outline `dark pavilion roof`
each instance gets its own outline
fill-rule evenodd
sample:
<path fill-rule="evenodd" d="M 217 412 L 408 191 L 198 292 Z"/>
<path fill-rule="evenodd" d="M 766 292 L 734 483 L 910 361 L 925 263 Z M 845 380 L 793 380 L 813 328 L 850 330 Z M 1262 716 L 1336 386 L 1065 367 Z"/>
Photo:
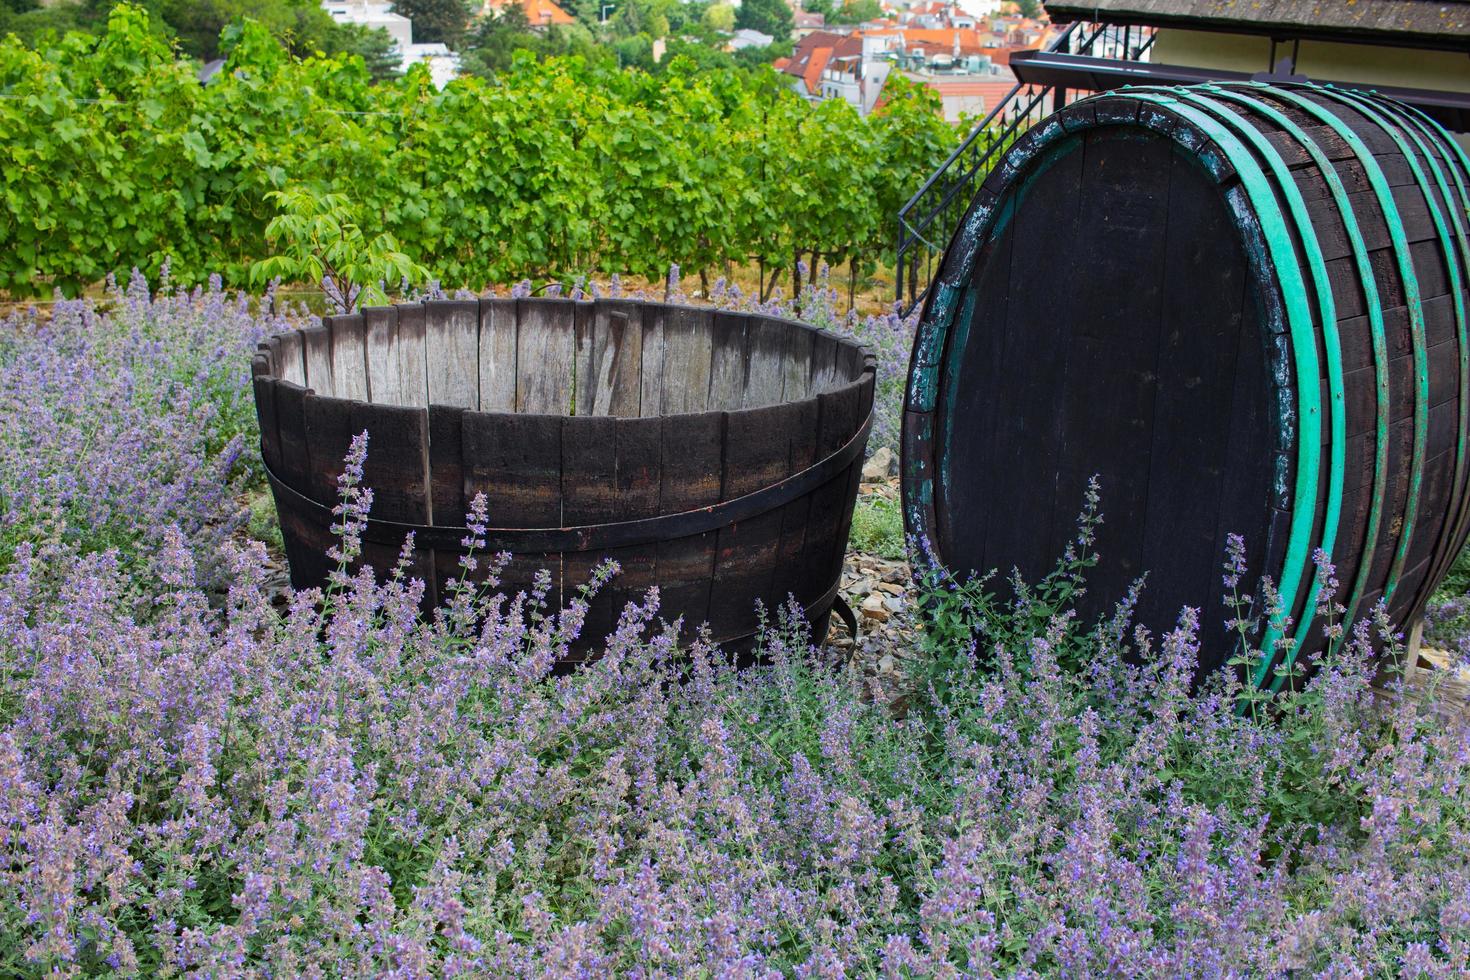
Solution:
<path fill-rule="evenodd" d="M 1045 8 L 1055 22 L 1079 20 L 1184 28 L 1218 32 L 1263 34 L 1285 38 L 1318 38 L 1470 51 L 1470 0 L 1044 0 Z"/>

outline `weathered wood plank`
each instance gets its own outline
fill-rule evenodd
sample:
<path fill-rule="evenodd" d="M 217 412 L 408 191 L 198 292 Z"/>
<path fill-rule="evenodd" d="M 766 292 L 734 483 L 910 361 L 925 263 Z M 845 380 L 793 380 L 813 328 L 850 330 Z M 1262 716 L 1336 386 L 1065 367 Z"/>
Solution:
<path fill-rule="evenodd" d="M 321 504 L 330 507 L 339 501 L 338 479 L 344 471 L 344 462 L 354 435 L 352 428 L 352 414 L 354 402 L 331 397 L 323 397 L 313 393 L 308 395 L 304 404 L 305 428 L 309 459 L 306 494 Z"/>
<path fill-rule="evenodd" d="M 520 300 L 519 315 L 517 394 L 517 412 L 533 414 L 566 415 L 571 408 L 573 396 L 574 321 L 574 301 L 560 299 Z"/>
<path fill-rule="evenodd" d="M 671 307 L 665 325 L 665 340 L 667 347 L 664 362 L 662 411 L 666 415 L 697 413 L 706 411 L 708 404 L 712 358 L 711 311 L 684 307 Z"/>
<path fill-rule="evenodd" d="M 666 513 L 676 513 L 718 502 L 721 492 L 724 413 L 712 412 L 662 420 L 660 509 Z M 714 531 L 658 543 L 657 552 L 658 578 L 666 609 L 683 611 L 685 618 L 681 637 L 686 643 L 708 616 L 717 535 Z"/>
<path fill-rule="evenodd" d="M 369 432 L 369 453 L 364 467 L 363 484 L 373 490 L 372 518 L 411 524 L 429 523 L 430 512 L 426 476 L 428 457 L 428 414 L 423 408 L 354 403 L 351 414 L 351 432 Z M 382 543 L 366 540 L 363 544 L 363 561 L 378 572 L 381 580 L 397 563 L 404 542 Z M 410 577 L 423 578 L 432 598 L 434 587 L 432 553 L 424 549 L 416 549 L 408 571 Z"/>
<path fill-rule="evenodd" d="M 301 335 L 304 351 L 304 365 L 306 376 L 306 386 L 321 395 L 331 396 L 335 390 L 332 374 L 331 339 L 326 325 L 315 325 L 302 330 Z"/>
<path fill-rule="evenodd" d="M 591 369 L 595 382 L 595 394 L 591 403 L 591 414 L 600 416 L 635 417 L 640 414 L 642 345 L 643 333 L 641 304 L 627 301 L 601 300 L 596 305 L 594 334 L 595 340 Z"/>
<path fill-rule="evenodd" d="M 400 406 L 405 404 L 399 364 L 398 337 L 398 314 L 395 306 L 365 308 L 362 313 L 366 338 L 367 380 L 369 400 L 375 404 Z"/>
<path fill-rule="evenodd" d="M 464 500 L 471 500 L 476 492 L 486 493 L 492 526 L 545 528 L 562 526 L 561 463 L 561 434 L 563 418 L 551 415 L 517 415 L 466 413 L 463 419 Z M 551 590 L 547 599 L 555 611 L 563 601 L 562 555 L 517 554 L 503 572 L 503 581 L 508 593 L 530 589 L 539 570 L 544 569 L 551 574 Z"/>
<path fill-rule="evenodd" d="M 847 540 L 838 533 L 850 517 L 852 498 L 849 492 L 851 476 L 845 471 L 813 491 L 802 566 L 810 580 L 820 586 L 812 589 L 813 595 L 801 597 L 808 603 L 839 575 Z M 817 427 L 816 456 L 819 460 L 837 451 L 851 438 L 860 426 L 862 394 L 856 384 L 819 396 L 819 417 Z"/>
<path fill-rule="evenodd" d="M 736 411 L 742 406 L 747 378 L 748 350 L 748 330 L 753 319 L 745 315 L 717 311 L 713 316 L 712 361 L 709 394 L 709 405 L 712 410 Z"/>
<path fill-rule="evenodd" d="M 428 409 L 429 444 L 427 480 L 430 492 L 430 510 L 435 524 L 443 526 L 460 526 L 464 524 L 472 495 L 466 491 L 463 446 L 463 420 L 468 415 L 475 415 L 461 408 L 435 404 Z"/>
<path fill-rule="evenodd" d="M 277 472 L 281 479 L 298 491 L 305 493 L 310 463 L 306 438 L 304 406 L 307 389 L 290 382 L 282 381 L 277 384 L 275 394 L 275 407 L 280 443 L 280 462 Z"/>
<path fill-rule="evenodd" d="M 661 511 L 661 459 L 662 419 L 628 417 L 615 419 L 616 469 L 616 498 L 621 520 L 633 520 L 657 516 Z M 609 555 L 620 564 L 621 571 L 612 584 L 612 601 L 618 615 L 629 602 L 642 603 L 648 590 L 657 584 L 657 548 L 654 544 L 620 549 Z"/>
<path fill-rule="evenodd" d="M 562 419 L 561 466 L 562 524 L 568 527 L 602 524 L 624 520 L 617 494 L 617 419 L 587 416 Z M 598 567 L 608 558 L 617 556 L 604 552 L 574 552 L 564 554 L 564 586 L 570 596 L 587 584 Z M 601 599 L 592 601 L 589 607 L 584 628 L 584 636 L 595 641 L 605 638 L 614 628 L 616 614 L 611 585 L 606 585 Z"/>
<path fill-rule="evenodd" d="M 810 366 L 809 395 L 814 396 L 833 390 L 838 384 L 837 360 L 840 346 L 835 337 L 824 331 L 819 331 L 813 342 L 813 350 Z"/>
<path fill-rule="evenodd" d="M 781 527 L 772 592 L 773 602 L 783 605 L 792 594 L 804 605 L 820 595 L 828 584 L 812 578 L 802 562 L 809 527 L 813 495 L 808 494 L 782 507 Z M 819 401 L 814 398 L 789 404 L 790 416 L 785 432 L 787 443 L 788 475 L 797 473 L 816 463 L 819 416 Z"/>
<path fill-rule="evenodd" d="M 781 598 L 773 589 L 776 573 L 776 561 L 783 532 L 783 512 L 779 507 L 718 531 L 709 617 L 712 631 L 716 637 L 734 637 L 755 631 L 758 619 L 754 606 L 757 598 L 766 604 L 768 613 L 774 617 Z M 789 430 L 797 411 L 793 405 L 777 405 L 761 408 L 727 413 L 721 500 L 730 500 L 775 484 L 787 475 Z"/>
<path fill-rule="evenodd" d="M 575 415 L 593 415 L 592 406 L 596 397 L 597 385 L 593 366 L 595 338 L 594 303 L 586 301 L 574 301 L 573 313 L 574 352 L 572 370 L 573 398 L 568 414 Z"/>
<path fill-rule="evenodd" d="M 480 299 L 479 376 L 479 410 L 489 412 L 512 412 L 516 411 L 517 345 L 517 300 L 493 297 Z"/>
<path fill-rule="evenodd" d="M 661 304 L 649 304 L 644 307 L 641 352 L 640 385 L 641 389 L 639 415 L 645 417 L 657 417 L 664 414 L 663 383 L 667 350 L 667 334 L 666 327 L 669 316 L 669 307 Z"/>
<path fill-rule="evenodd" d="M 368 395 L 366 348 L 363 319 L 359 314 L 333 316 L 326 320 L 330 337 L 333 384 L 332 394 L 336 397 L 367 401 Z"/>
<path fill-rule="evenodd" d="M 430 403 L 473 409 L 479 404 L 479 307 L 476 301 L 445 301 L 430 301 L 425 304 L 426 350 L 429 397 Z"/>
<path fill-rule="evenodd" d="M 404 405 L 428 407 L 429 402 L 428 376 L 425 331 L 425 311 L 421 303 L 398 307 L 398 343 L 400 384 Z"/>
<path fill-rule="evenodd" d="M 281 470 L 281 448 L 276 409 L 276 388 L 279 383 L 276 379 L 264 374 L 256 373 L 252 378 L 258 422 L 261 438 L 261 449 L 263 462 L 271 471 L 279 474 Z"/>
<path fill-rule="evenodd" d="M 482 490 L 488 496 L 495 526 L 541 528 L 562 526 L 561 458 L 561 418 L 552 416 L 464 414 L 462 433 L 465 500 Z"/>
<path fill-rule="evenodd" d="M 291 330 L 273 339 L 279 342 L 275 360 L 276 376 L 282 380 L 287 381 L 302 387 L 306 387 L 306 375 L 304 363 L 304 352 L 301 331 Z"/>
<path fill-rule="evenodd" d="M 815 347 L 816 331 L 806 327 L 788 326 L 786 349 L 782 360 L 781 381 L 781 400 L 788 402 L 798 401 L 809 396 L 810 389 L 812 360 Z"/>
<path fill-rule="evenodd" d="M 789 325 L 765 317 L 755 317 L 751 321 L 747 381 L 742 405 L 746 408 L 754 408 L 778 404 L 782 398 Z"/>

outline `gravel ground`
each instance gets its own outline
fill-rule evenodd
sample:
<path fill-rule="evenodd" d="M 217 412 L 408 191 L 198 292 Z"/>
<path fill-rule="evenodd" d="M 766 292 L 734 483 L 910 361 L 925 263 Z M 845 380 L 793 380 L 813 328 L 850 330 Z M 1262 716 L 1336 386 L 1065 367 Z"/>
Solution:
<path fill-rule="evenodd" d="M 904 711 L 910 690 L 906 660 L 916 652 L 917 621 L 909 562 L 850 550 L 845 559 L 840 592 L 858 618 L 859 636 L 855 645 L 845 623 L 834 616 L 826 641 L 827 646 L 846 658 L 855 679 L 874 700 L 889 704 L 897 714 Z M 898 478 L 866 474 L 859 496 L 897 499 L 899 492 Z"/>

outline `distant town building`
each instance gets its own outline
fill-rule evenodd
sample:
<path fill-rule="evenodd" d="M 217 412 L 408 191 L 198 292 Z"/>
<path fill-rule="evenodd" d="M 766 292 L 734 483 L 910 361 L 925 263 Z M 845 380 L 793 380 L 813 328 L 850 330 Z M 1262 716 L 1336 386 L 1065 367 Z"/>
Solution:
<path fill-rule="evenodd" d="M 825 16 L 821 13 L 817 13 L 798 10 L 794 12 L 794 18 L 792 36 L 794 40 L 799 40 L 814 31 L 825 29 Z"/>
<path fill-rule="evenodd" d="M 442 88 L 459 73 L 459 58 L 442 43 L 414 43 L 412 37 L 412 24 L 410 19 L 391 11 L 392 3 L 363 0 L 324 0 L 322 7 L 335 21 L 386 31 L 393 40 L 400 57 L 400 69 L 406 71 L 415 64 L 425 64 L 436 87 Z"/>
<path fill-rule="evenodd" d="M 570 25 L 576 22 L 575 18 L 551 0 L 483 0 L 481 7 L 481 15 L 498 14 L 511 4 L 516 4 L 521 7 L 532 29 L 543 30 L 554 25 Z"/>
<path fill-rule="evenodd" d="M 728 51 L 736 51 L 746 48 L 766 48 L 774 42 L 774 36 L 752 29 L 744 28 L 735 31 L 726 46 Z"/>
<path fill-rule="evenodd" d="M 959 5 L 932 0 L 900 12 L 897 16 L 847 29 L 831 28 L 810 31 L 798 38 L 791 58 L 775 61 L 775 68 L 790 77 L 792 88 L 811 101 L 842 98 L 866 115 L 882 103 L 882 89 L 894 71 L 938 93 L 948 121 L 990 112 L 1013 88 L 1017 80 L 1007 66 L 1012 52 L 1039 49 L 1051 39 L 1050 24 L 1013 14 L 992 14 L 978 18 Z"/>

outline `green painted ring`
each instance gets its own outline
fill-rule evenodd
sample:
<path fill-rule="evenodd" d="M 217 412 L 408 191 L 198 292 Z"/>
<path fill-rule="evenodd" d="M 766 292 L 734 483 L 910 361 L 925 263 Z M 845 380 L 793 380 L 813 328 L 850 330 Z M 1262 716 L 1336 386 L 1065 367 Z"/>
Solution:
<path fill-rule="evenodd" d="M 1387 481 L 1387 436 L 1390 408 L 1387 387 L 1387 355 L 1381 309 L 1374 276 L 1355 215 L 1337 171 L 1314 140 L 1282 112 L 1255 97 L 1218 86 L 1206 85 L 1202 89 L 1221 99 L 1234 102 L 1267 119 L 1295 139 L 1316 164 L 1328 186 L 1346 230 L 1365 297 L 1373 339 L 1376 379 L 1376 433 L 1374 469 L 1375 498 L 1371 507 L 1367 546 L 1356 575 L 1354 594 L 1360 596 L 1372 565 L 1373 544 L 1381 521 L 1381 507 L 1377 506 Z M 1323 308 L 1324 345 L 1328 358 L 1334 413 L 1332 420 L 1332 477 L 1334 481 L 1321 546 L 1326 555 L 1334 554 L 1344 486 L 1346 422 L 1340 335 L 1334 306 Z M 1285 666 L 1289 667 L 1308 636 L 1309 620 L 1304 619 L 1297 632 L 1296 645 Z M 1315 579 L 1308 602 L 1315 603 L 1320 585 Z M 1304 237 L 1317 238 L 1308 224 Z M 1325 270 L 1317 288 L 1326 287 Z"/>
<path fill-rule="evenodd" d="M 1467 434 L 1470 430 L 1470 386 L 1470 352 L 1467 348 L 1467 314 L 1462 286 L 1465 281 L 1450 256 L 1446 255 L 1454 290 L 1453 295 L 1456 313 L 1459 365 L 1458 425 L 1456 486 L 1462 500 L 1453 521 L 1446 522 L 1438 549 L 1441 553 L 1427 580 L 1436 581 L 1446 572 L 1456 556 L 1454 543 L 1462 539 L 1470 516 L 1470 488 L 1465 481 L 1470 465 L 1467 461 Z M 1459 193 L 1458 208 L 1454 206 L 1456 200 L 1443 178 L 1443 169 L 1433 159 L 1424 143 L 1416 135 L 1415 140 L 1433 167 L 1436 183 L 1448 208 L 1460 250 L 1461 260 L 1466 276 L 1470 275 L 1470 233 L 1465 226 L 1470 223 L 1470 197 L 1460 173 L 1449 159 L 1447 168 Z M 1427 140 L 1452 147 L 1469 175 L 1470 163 L 1456 141 L 1428 117 L 1415 109 L 1404 113 L 1406 117 Z M 1422 598 L 1428 600 L 1427 589 Z"/>
<path fill-rule="evenodd" d="M 1274 662 L 1277 642 L 1286 633 L 1285 620 L 1295 606 L 1303 574 L 1311 563 L 1311 533 L 1315 524 L 1318 475 L 1320 469 L 1321 409 L 1318 382 L 1320 367 L 1311 313 L 1307 306 L 1307 290 L 1294 249 L 1295 242 L 1276 205 L 1274 190 L 1250 151 L 1254 149 L 1264 157 L 1286 199 L 1311 271 L 1323 324 L 1327 323 L 1333 307 L 1321 253 L 1314 236 L 1299 233 L 1302 228 L 1311 229 L 1305 206 L 1284 161 L 1258 131 L 1244 122 L 1217 120 L 1211 104 L 1186 90 L 1169 90 L 1167 95 L 1148 90 L 1126 89 L 1130 96 L 1185 111 L 1221 148 L 1237 170 L 1262 223 L 1283 290 L 1296 375 L 1300 425 L 1295 430 L 1297 470 L 1286 556 L 1281 578 L 1282 609 L 1267 624 L 1260 643 L 1261 654 L 1252 681 L 1260 687 Z M 1329 515 L 1341 498 L 1341 443 L 1333 446 L 1339 455 L 1329 473 Z M 1334 415 L 1341 416 L 1342 380 L 1339 353 L 1334 385 L 1329 397 L 1340 406 Z M 1317 586 L 1313 575 L 1301 624 L 1308 626 L 1315 611 L 1310 592 Z"/>
<path fill-rule="evenodd" d="M 1403 522 L 1384 590 L 1384 599 L 1391 598 L 1399 583 L 1414 530 L 1423 478 L 1428 421 L 1428 368 L 1421 295 L 1397 206 L 1390 191 L 1386 196 L 1380 192 L 1379 200 L 1385 214 L 1392 212 L 1393 216 L 1388 222 L 1406 294 L 1413 348 L 1415 388 L 1413 446 L 1410 464 L 1410 481 L 1405 503 Z M 1325 87 L 1319 90 L 1324 96 L 1356 110 L 1378 125 L 1398 146 L 1426 199 L 1430 197 L 1427 181 L 1403 138 L 1395 132 L 1367 101 L 1343 91 Z"/>

